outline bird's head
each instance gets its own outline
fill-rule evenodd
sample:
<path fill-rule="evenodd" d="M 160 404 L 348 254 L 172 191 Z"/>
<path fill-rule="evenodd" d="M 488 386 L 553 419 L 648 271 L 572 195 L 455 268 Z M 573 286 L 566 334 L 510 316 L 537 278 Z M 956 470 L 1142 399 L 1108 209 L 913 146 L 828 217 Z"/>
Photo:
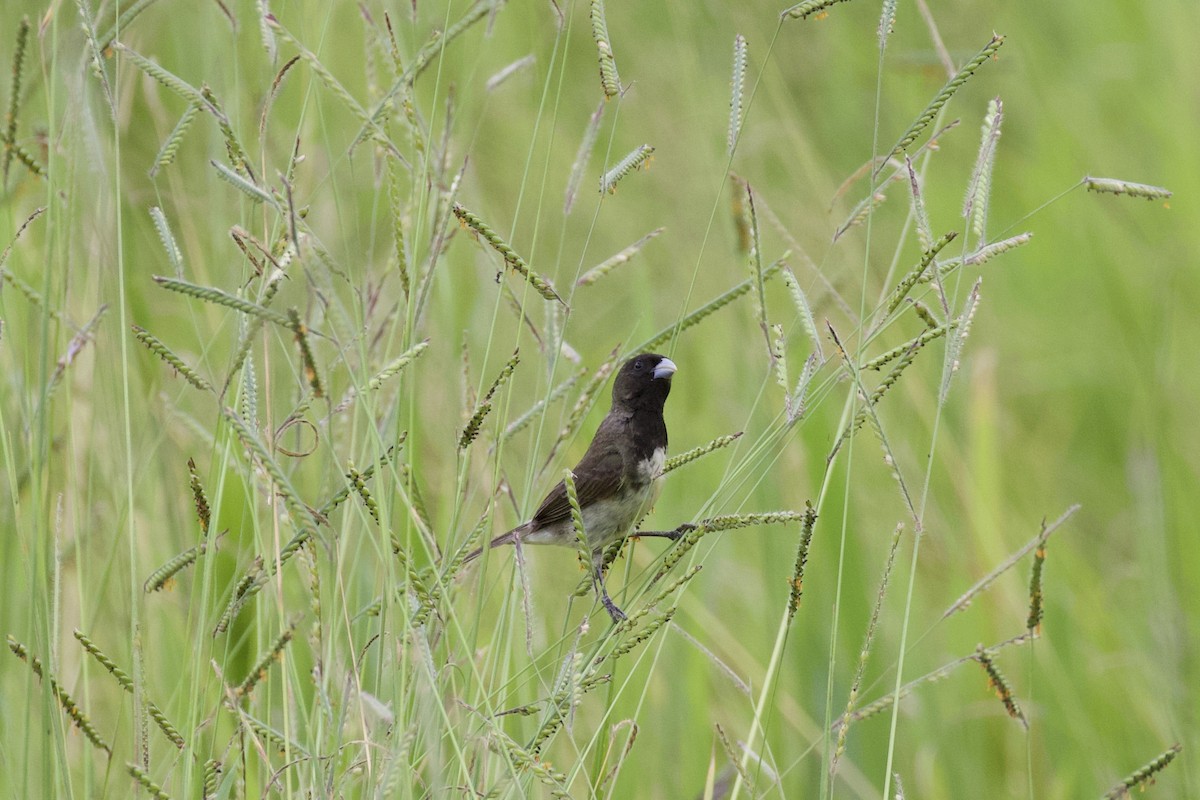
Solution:
<path fill-rule="evenodd" d="M 670 391 L 671 379 L 677 368 L 675 364 L 667 357 L 652 353 L 644 353 L 635 356 L 625 362 L 618 373 L 613 386 L 613 404 L 633 408 L 647 407 L 661 410 Z"/>

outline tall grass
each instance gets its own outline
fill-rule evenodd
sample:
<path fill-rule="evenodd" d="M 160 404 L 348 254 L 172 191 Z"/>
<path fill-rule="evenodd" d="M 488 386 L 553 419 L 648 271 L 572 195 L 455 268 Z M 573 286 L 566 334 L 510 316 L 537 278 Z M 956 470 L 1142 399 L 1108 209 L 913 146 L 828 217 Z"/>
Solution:
<path fill-rule="evenodd" d="M 1183 32 L 1196 13 L 1038 9 L 812 2 L 791 6 L 445 3 L 79 3 L 12 15 L 0 49 L 13 66 L 5 103 L 0 359 L 1 623 L 11 651 L 0 671 L 0 783 L 11 796 L 673 797 L 1114 796 L 1141 789 L 1182 797 L 1195 783 L 1195 587 L 1200 569 L 1187 539 L 1198 438 L 1188 399 L 1199 391 L 1185 345 L 1196 331 L 1195 212 L 1196 155 L 1177 135 L 1198 122 L 1165 77 L 1199 66 Z M 645 530 L 679 529 L 679 542 L 632 539 L 609 553 L 609 590 L 630 619 L 613 625 L 569 548 L 494 550 L 464 567 L 470 549 L 523 520 L 581 453 L 606 407 L 612 371 L 641 349 L 666 351 L 680 366 L 666 411 L 674 459 Z"/>

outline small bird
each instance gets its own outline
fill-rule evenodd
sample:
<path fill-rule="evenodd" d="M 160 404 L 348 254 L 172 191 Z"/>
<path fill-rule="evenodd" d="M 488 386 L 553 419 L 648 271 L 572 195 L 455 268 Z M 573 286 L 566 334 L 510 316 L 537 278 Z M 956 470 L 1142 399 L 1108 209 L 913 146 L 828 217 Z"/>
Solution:
<path fill-rule="evenodd" d="M 600 425 L 582 460 L 572 470 L 588 545 L 592 552 L 592 577 L 594 586 L 614 623 L 627 618 L 610 598 L 603 584 L 603 550 L 629 535 L 632 527 L 648 512 L 657 495 L 657 484 L 665 463 L 668 438 L 663 410 L 677 366 L 666 356 L 645 352 L 626 361 L 614 380 L 611 409 Z M 530 520 L 492 540 L 489 547 L 511 544 L 551 544 L 574 547 L 577 542 L 565 483 L 560 481 L 548 494 Z M 682 535 L 676 531 L 653 531 L 638 534 L 675 539 Z M 467 555 L 464 563 L 475 560 L 483 551 L 483 547 Z"/>

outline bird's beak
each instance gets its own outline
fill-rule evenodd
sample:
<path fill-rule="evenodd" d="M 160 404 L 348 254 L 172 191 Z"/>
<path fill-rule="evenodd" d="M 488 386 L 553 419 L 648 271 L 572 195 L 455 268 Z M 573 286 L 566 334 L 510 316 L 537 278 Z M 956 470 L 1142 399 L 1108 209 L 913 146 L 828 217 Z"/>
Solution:
<path fill-rule="evenodd" d="M 652 375 L 653 379 L 669 378 L 678 370 L 674 362 L 667 358 L 663 358 L 653 370 Z"/>

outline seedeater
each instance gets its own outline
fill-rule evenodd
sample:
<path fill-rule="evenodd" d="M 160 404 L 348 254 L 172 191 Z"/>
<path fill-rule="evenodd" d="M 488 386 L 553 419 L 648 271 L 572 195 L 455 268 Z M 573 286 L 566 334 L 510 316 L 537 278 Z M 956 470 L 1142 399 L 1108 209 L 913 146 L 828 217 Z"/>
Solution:
<path fill-rule="evenodd" d="M 645 352 L 626 361 L 614 379 L 611 409 L 599 426 L 591 443 L 573 472 L 588 545 L 592 552 L 592 577 L 595 588 L 614 623 L 627 618 L 610 598 L 604 586 L 602 570 L 603 551 L 611 544 L 628 536 L 632 528 L 649 510 L 655 500 L 666 457 L 668 438 L 663 412 L 676 366 L 668 357 Z M 551 544 L 575 548 L 577 542 L 565 485 L 561 480 L 546 496 L 531 519 L 492 540 L 489 548 L 518 542 L 525 544 Z M 677 539 L 679 534 L 673 531 L 658 531 L 642 534 Z M 468 555 L 464 563 L 472 561 L 484 551 L 481 547 Z"/>

